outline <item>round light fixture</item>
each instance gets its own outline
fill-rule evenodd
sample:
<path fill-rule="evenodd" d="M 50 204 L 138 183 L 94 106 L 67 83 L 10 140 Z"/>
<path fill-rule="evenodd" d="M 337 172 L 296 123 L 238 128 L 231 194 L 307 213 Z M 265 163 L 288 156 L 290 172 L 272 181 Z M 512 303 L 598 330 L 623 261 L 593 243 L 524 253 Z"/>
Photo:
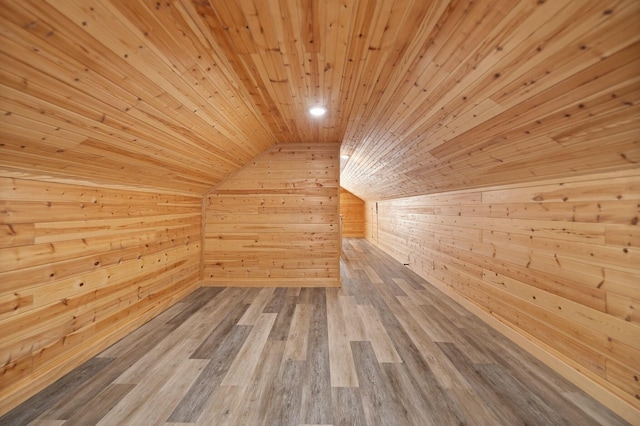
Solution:
<path fill-rule="evenodd" d="M 314 116 L 317 117 L 318 117 L 322 116 L 326 114 L 327 110 L 325 107 L 321 106 L 315 106 L 310 108 L 309 109 L 309 113 Z"/>

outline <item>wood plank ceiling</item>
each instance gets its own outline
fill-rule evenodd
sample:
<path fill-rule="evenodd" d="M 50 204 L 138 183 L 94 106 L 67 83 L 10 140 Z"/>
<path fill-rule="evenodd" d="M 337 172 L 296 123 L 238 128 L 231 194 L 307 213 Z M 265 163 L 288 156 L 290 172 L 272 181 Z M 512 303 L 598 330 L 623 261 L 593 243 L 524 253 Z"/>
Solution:
<path fill-rule="evenodd" d="M 0 176 L 34 175 L 47 179 L 201 194 L 275 143 L 341 142 L 343 154 L 351 155 L 342 172 L 343 186 L 369 200 L 636 167 L 640 164 L 639 120 L 640 96 L 640 4 L 637 0 L 545 1 L 305 0 L 181 0 L 161 1 L 99 0 L 5 0 L 0 3 Z M 312 119 L 306 110 L 317 103 L 330 109 L 323 119 Z"/>

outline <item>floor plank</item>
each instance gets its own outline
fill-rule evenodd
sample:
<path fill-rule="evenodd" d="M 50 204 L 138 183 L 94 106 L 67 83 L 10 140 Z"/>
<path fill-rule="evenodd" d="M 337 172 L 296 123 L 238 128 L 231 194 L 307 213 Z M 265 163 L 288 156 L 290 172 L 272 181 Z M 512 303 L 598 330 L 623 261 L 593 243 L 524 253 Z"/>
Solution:
<path fill-rule="evenodd" d="M 359 305 L 358 310 L 365 326 L 366 334 L 367 338 L 371 343 L 378 362 L 382 363 L 386 362 L 393 363 L 398 363 L 402 361 L 395 348 L 385 328 L 381 322 L 375 308 L 370 305 Z"/>
<path fill-rule="evenodd" d="M 313 424 L 332 424 L 332 412 L 330 384 L 330 376 L 326 300 L 325 289 L 314 288 L 312 292 L 312 299 L 313 309 L 310 320 L 305 377 L 303 378 L 300 412 L 300 423 Z"/>
<path fill-rule="evenodd" d="M 68 424 L 77 425 L 95 425 L 121 401 L 136 385 L 111 383 L 103 391 L 98 394 L 92 399 L 76 410 L 67 418 Z"/>
<path fill-rule="evenodd" d="M 284 356 L 286 360 L 297 360 L 302 361 L 306 360 L 307 353 L 309 322 L 310 324 L 311 312 L 312 312 L 310 304 L 297 304 L 292 315 L 289 336 L 286 343 Z"/>
<path fill-rule="evenodd" d="M 134 414 L 130 419 L 128 423 L 133 424 L 158 424 L 164 422 L 169 416 L 180 402 L 183 397 L 206 366 L 209 361 L 198 359 L 186 359 L 179 365 L 175 369 L 173 373 L 169 376 L 160 389 L 148 398 L 140 409 L 136 410 Z"/>
<path fill-rule="evenodd" d="M 333 417 L 335 425 L 343 425 L 364 426 L 367 424 L 362 403 L 361 390 L 356 388 L 335 387 L 337 388 L 332 388 Z"/>
<path fill-rule="evenodd" d="M 253 320 L 254 324 L 253 328 L 246 340 L 243 346 L 234 360 L 221 384 L 224 386 L 244 386 L 248 384 L 253 373 L 258 363 L 259 358 L 266 343 L 276 318 L 277 314 L 261 314 Z"/>
<path fill-rule="evenodd" d="M 300 410 L 302 395 L 301 391 L 306 365 L 305 361 L 285 360 L 281 364 L 276 381 L 273 388 L 272 396 L 267 409 L 264 414 L 265 424 L 271 425 L 274 424 L 286 426 L 290 425 L 294 426 L 299 424 Z"/>
<path fill-rule="evenodd" d="M 516 425 L 533 424 L 556 425 L 626 425 L 624 421 L 485 324 L 407 268 L 362 239 L 344 239 L 342 265 L 343 288 L 337 289 L 292 288 L 201 288 L 1 418 L 0 425 L 76 425 L 115 424 L 170 425 L 350 425 Z"/>
<path fill-rule="evenodd" d="M 240 326 L 236 325 L 232 329 L 222 340 L 222 342 L 211 355 L 210 360 L 207 366 L 170 416 L 168 421 L 181 423 L 196 422 L 203 411 L 210 397 L 219 386 L 227 372 L 233 360 L 235 359 L 251 330 L 249 326 Z"/>
<path fill-rule="evenodd" d="M 355 342 L 351 343 L 359 379 L 364 383 L 370 383 L 374 386 L 362 386 L 362 395 L 365 414 L 369 424 L 410 424 L 407 414 L 398 400 L 398 395 L 393 392 L 393 389 L 389 381 L 385 379 L 385 374 L 375 355 L 374 351 L 370 342 Z"/>
<path fill-rule="evenodd" d="M 338 289 L 327 289 L 327 296 L 328 343 L 329 347 L 330 375 L 331 387 L 358 387 L 358 382 L 353 357 L 349 343 L 345 320 L 339 298 Z"/>
<path fill-rule="evenodd" d="M 273 395 L 273 391 L 279 370 L 279 365 L 283 355 L 284 347 L 284 342 L 276 340 L 268 340 L 266 344 L 250 383 L 245 388 L 245 394 L 239 415 L 235 419 L 237 424 L 256 425 L 262 422 L 264 414 L 268 408 L 270 400 Z"/>
<path fill-rule="evenodd" d="M 0 418 L 0 425 L 25 425 L 30 423 L 40 417 L 40 420 L 55 419 L 60 419 L 57 417 L 46 417 L 42 414 L 47 413 L 59 403 L 63 402 L 68 398 L 73 398 L 72 394 L 78 389 L 83 387 L 87 382 L 91 383 L 91 378 L 98 374 L 114 361 L 110 358 L 93 358 L 72 371 L 54 383 L 32 397 L 15 409 L 6 414 Z"/>

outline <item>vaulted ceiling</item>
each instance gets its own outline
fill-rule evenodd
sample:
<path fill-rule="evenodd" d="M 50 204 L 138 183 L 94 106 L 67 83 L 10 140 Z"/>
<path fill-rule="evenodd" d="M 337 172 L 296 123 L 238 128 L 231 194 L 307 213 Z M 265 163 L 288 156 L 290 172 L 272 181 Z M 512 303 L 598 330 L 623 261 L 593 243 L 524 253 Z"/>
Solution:
<path fill-rule="evenodd" d="M 378 199 L 637 167 L 640 163 L 640 3 L 636 0 L 559 1 L 293 0 L 173 0 L 167 1 L 95 0 L 0 1 L 0 175 L 147 188 L 188 193 L 202 193 L 276 143 L 341 142 L 343 154 L 350 155 L 342 171 L 342 185 L 364 199 Z M 309 116 L 308 106 L 324 104 L 329 113 L 319 120 Z"/>

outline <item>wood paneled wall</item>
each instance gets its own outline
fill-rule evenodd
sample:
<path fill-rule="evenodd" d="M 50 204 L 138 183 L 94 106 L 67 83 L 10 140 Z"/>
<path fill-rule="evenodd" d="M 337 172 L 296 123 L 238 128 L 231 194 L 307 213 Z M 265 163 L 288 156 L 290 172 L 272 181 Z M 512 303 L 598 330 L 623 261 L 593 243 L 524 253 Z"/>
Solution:
<path fill-rule="evenodd" d="M 567 179 L 428 195 L 379 202 L 377 215 L 374 201 L 367 204 L 367 238 L 468 307 L 585 389 L 629 419 L 640 419 L 640 314 L 640 232 L 637 225 L 640 214 L 640 169 L 623 172 L 591 175 Z"/>
<path fill-rule="evenodd" d="M 364 211 L 365 205 L 364 201 L 353 194 L 344 188 L 340 188 L 340 212 L 342 219 L 342 237 L 355 237 L 360 238 L 364 237 Z"/>
<path fill-rule="evenodd" d="M 0 415 L 185 296 L 199 286 L 199 266 L 201 246 L 201 198 L 194 197 L 91 187 L 31 180 L 0 178 L 0 331 L 0 353 L 2 369 L 0 376 Z"/>
<path fill-rule="evenodd" d="M 339 255 L 339 144 L 288 144 L 274 147 L 260 156 L 239 172 L 213 189 L 204 199 L 205 221 L 203 272 L 204 285 L 273 286 L 340 286 Z"/>

